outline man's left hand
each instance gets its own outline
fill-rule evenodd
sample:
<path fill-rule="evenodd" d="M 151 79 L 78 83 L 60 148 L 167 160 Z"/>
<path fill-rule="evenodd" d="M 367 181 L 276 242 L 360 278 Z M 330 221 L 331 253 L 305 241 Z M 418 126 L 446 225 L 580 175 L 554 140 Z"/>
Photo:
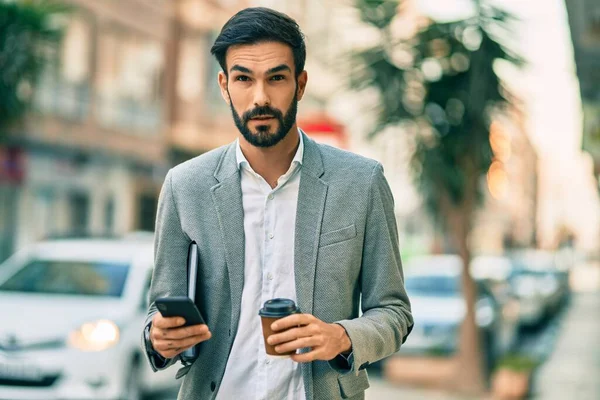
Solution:
<path fill-rule="evenodd" d="M 268 343 L 275 346 L 277 352 L 284 353 L 303 348 L 312 348 L 308 353 L 296 354 L 291 356 L 292 360 L 299 362 L 308 362 L 316 360 L 322 360 L 327 361 L 331 360 L 340 354 L 351 351 L 351 341 L 342 325 L 325 323 L 312 315 L 308 314 L 294 314 L 274 322 L 271 326 L 274 332 L 280 332 L 269 336 Z"/>

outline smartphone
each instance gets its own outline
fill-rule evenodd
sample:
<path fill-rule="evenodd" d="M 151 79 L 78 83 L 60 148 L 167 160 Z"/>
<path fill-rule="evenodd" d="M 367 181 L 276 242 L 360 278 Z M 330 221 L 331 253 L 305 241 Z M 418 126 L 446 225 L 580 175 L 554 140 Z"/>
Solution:
<path fill-rule="evenodd" d="M 163 317 L 182 317 L 186 320 L 184 326 L 188 326 L 200 324 L 205 324 L 204 320 L 195 304 L 187 297 L 180 296 L 182 297 L 165 297 L 156 299 L 155 303 L 158 310 Z"/>

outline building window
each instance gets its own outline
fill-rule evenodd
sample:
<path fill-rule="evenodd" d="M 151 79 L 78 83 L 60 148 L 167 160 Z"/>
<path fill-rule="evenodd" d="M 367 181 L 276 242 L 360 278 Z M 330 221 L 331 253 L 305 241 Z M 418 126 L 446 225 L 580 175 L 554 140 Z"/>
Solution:
<path fill-rule="evenodd" d="M 74 192 L 69 195 L 69 207 L 71 219 L 70 226 L 74 234 L 85 234 L 88 230 L 89 215 L 90 203 L 88 193 L 78 192 Z"/>
<path fill-rule="evenodd" d="M 48 187 L 36 189 L 34 197 L 35 200 L 32 220 L 35 224 L 35 239 L 40 240 L 52 234 L 54 234 L 56 229 L 54 208 L 55 204 L 55 194 L 52 188 Z"/>
<path fill-rule="evenodd" d="M 139 196 L 139 201 L 138 226 L 139 230 L 146 231 L 154 231 L 157 208 L 158 199 L 156 195 L 152 193 L 144 193 Z"/>
<path fill-rule="evenodd" d="M 114 222 L 115 204 L 114 199 L 115 198 L 112 197 L 108 198 L 105 204 L 104 217 L 105 215 L 105 232 L 108 234 L 112 234 L 114 230 Z"/>
<path fill-rule="evenodd" d="M 40 112 L 57 115 L 74 120 L 83 120 L 88 116 L 90 101 L 90 72 L 92 29 L 90 21 L 82 16 L 75 16 L 68 22 L 62 42 L 58 45 L 47 45 L 41 49 L 46 53 L 47 62 L 43 66 L 36 89 L 34 101 L 35 108 Z"/>
<path fill-rule="evenodd" d="M 162 115 L 164 95 L 163 87 L 164 71 L 164 61 L 163 46 L 160 41 L 139 36 L 113 26 L 104 28 L 99 40 L 98 73 L 98 115 L 100 123 L 109 128 L 126 129 L 136 132 L 159 132 L 163 120 Z"/>

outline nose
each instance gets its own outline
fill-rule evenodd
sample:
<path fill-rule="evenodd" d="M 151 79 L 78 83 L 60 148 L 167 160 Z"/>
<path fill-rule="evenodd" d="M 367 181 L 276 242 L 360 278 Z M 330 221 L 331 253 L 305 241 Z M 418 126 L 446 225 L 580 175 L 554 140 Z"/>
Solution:
<path fill-rule="evenodd" d="M 261 83 L 255 85 L 254 98 L 254 107 L 268 106 L 270 103 L 270 99 L 265 87 L 265 85 Z"/>

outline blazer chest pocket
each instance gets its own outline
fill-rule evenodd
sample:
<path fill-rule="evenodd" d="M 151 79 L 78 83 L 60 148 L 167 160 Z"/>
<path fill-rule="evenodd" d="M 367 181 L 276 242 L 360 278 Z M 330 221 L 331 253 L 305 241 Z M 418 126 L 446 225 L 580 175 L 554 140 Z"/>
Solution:
<path fill-rule="evenodd" d="M 355 238 L 357 234 L 356 228 L 354 224 L 353 224 L 344 228 L 321 234 L 320 237 L 319 247 L 323 247 Z"/>

